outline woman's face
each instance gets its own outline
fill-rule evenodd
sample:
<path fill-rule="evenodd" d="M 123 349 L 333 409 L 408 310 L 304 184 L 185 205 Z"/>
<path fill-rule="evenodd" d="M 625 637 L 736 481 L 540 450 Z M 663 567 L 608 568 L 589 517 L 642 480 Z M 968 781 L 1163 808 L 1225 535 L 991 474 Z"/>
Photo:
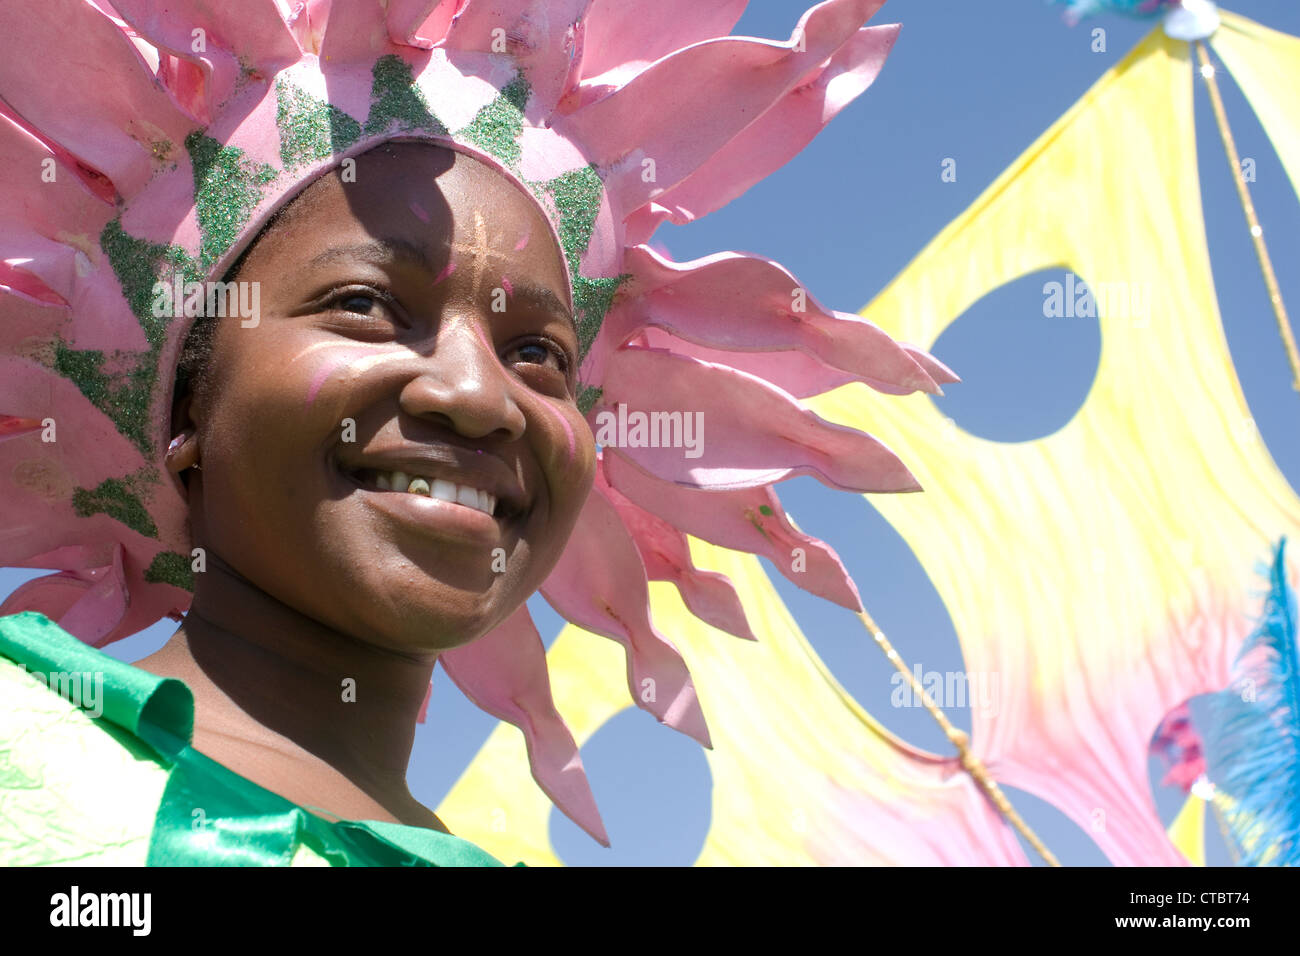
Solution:
<path fill-rule="evenodd" d="M 465 155 L 425 144 L 390 143 L 357 158 L 354 181 L 344 182 L 339 170 L 311 185 L 247 255 L 236 281 L 259 284 L 260 321 L 247 328 L 236 317 L 218 321 L 210 367 L 189 408 L 202 466 L 188 484 L 195 540 L 256 586 L 315 620 L 374 645 L 405 652 L 433 652 L 469 642 L 503 620 L 536 590 L 557 561 L 592 484 L 596 456 L 592 434 L 575 404 L 578 343 L 560 250 L 536 205 L 506 178 Z"/>

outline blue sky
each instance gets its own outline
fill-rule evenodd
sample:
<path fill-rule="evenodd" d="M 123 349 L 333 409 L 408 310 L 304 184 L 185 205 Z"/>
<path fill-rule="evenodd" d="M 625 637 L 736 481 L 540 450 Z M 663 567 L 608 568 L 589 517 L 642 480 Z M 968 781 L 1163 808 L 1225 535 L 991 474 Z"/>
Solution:
<path fill-rule="evenodd" d="M 1106 15 L 1070 30 L 1058 8 L 1033 0 L 974 3 L 951 0 L 889 0 L 873 22 L 902 22 L 901 37 L 876 83 L 796 159 L 727 207 L 688 227 L 663 227 L 655 237 L 679 260 L 733 248 L 769 256 L 786 265 L 823 303 L 847 311 L 858 311 L 1047 127 L 1149 31 L 1153 23 Z M 929 347 L 964 377 L 938 403 L 962 428 L 991 439 L 1016 442 L 1046 435 L 1067 423 L 1087 395 L 1099 358 L 1100 332 L 1095 320 L 1042 323 L 1042 276 L 1030 276 L 984 298 Z M 690 864 L 698 853 L 711 819 L 710 776 L 702 749 L 633 709 L 612 720 L 584 747 L 583 758 L 614 847 L 602 849 L 558 812 L 552 813 L 551 834 L 560 858 L 575 865 Z M 1300 445 L 1295 426 L 1298 403 L 1203 87 L 1197 82 L 1198 151 L 1208 238 L 1227 339 L 1260 434 L 1292 487 L 1300 488 Z M 803 477 L 781 486 L 782 500 L 804 529 L 832 543 L 853 575 L 868 608 L 906 659 L 934 671 L 965 670 L 949 615 L 907 545 L 863 498 L 830 491 Z M 821 657 L 843 686 L 888 728 L 921 748 L 951 752 L 937 726 L 919 709 L 890 707 L 892 668 L 850 614 L 799 591 L 774 572 L 776 587 Z M 1221 83 L 1241 155 L 1257 160 L 1254 199 L 1292 316 L 1300 316 L 1300 205 L 1249 106 L 1222 70 Z M 409 781 L 417 798 L 435 808 L 496 723 L 464 699 L 439 670 L 427 724 L 418 733 Z M 1018 810 L 1066 865 L 1105 865 L 1107 861 L 1085 831 L 1037 797 L 1010 791 Z M 735 33 L 785 39 L 807 5 L 803 0 L 753 0 Z M 1300 6 L 1288 0 L 1236 0 L 1229 9 L 1287 33 L 1300 34 Z M 165 622 L 107 649 L 122 660 L 135 661 L 162 645 L 174 627 Z M 562 622 L 536 597 L 529 603 L 549 644 Z M 1167 823 L 1182 803 L 1180 793 L 1156 787 L 1156 804 Z M 0 569 L 0 595 L 35 574 Z M 1107 51 L 1092 52 L 1089 30 L 1096 25 L 1107 29 Z M 947 156 L 957 160 L 957 181 L 941 182 L 939 165 Z M 1226 854 L 1210 826 L 1210 863 L 1227 863 Z M 969 713 L 956 707 L 947 711 L 957 725 L 970 730 Z"/>

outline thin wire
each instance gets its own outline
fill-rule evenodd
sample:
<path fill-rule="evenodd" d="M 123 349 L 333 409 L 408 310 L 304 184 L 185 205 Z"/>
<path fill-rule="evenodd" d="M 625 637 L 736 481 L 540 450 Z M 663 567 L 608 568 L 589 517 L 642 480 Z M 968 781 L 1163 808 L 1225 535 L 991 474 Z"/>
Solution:
<path fill-rule="evenodd" d="M 909 670 L 883 632 L 864 609 L 857 616 L 887 657 L 909 682 L 912 689 L 958 751 L 961 764 L 981 788 L 993 804 L 1043 858 L 1049 866 L 1061 867 L 1060 863 L 1014 809 L 986 768 L 970 749 L 968 735 L 953 725 Z"/>
<path fill-rule="evenodd" d="M 1293 376 L 1292 388 L 1300 392 L 1300 356 L 1284 305 L 1280 290 L 1259 222 L 1243 173 L 1236 145 L 1229 125 L 1216 79 L 1216 71 L 1201 40 L 1194 43 L 1201 66 L 1201 74 L 1206 83 L 1218 127 L 1232 171 L 1242 207 L 1250 228 L 1250 232 Z"/>

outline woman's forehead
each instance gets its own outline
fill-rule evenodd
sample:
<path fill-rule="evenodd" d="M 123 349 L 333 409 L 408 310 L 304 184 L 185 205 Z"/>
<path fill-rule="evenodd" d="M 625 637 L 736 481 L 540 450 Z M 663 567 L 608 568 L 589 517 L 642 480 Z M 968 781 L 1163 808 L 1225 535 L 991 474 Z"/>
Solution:
<path fill-rule="evenodd" d="M 318 230 L 327 220 L 337 227 L 352 223 L 383 239 L 382 233 L 417 234 L 447 245 L 462 258 L 498 258 L 504 246 L 515 262 L 529 257 L 520 253 L 547 251 L 560 256 L 548 224 L 534 200 L 499 172 L 463 153 L 426 143 L 387 143 L 356 158 L 355 165 L 336 168 L 312 184 L 286 208 L 280 224 L 301 227 L 284 232 L 306 233 L 327 240 Z"/>

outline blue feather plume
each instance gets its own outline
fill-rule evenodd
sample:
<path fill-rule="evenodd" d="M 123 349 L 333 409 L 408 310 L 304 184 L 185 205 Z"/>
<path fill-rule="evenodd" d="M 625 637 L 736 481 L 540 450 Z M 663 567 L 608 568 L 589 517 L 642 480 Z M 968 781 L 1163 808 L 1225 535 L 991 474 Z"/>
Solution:
<path fill-rule="evenodd" d="M 1237 656 L 1234 686 L 1214 696 L 1211 703 L 1212 725 L 1205 737 L 1207 773 L 1217 792 L 1214 805 L 1239 865 L 1300 865 L 1300 657 L 1297 646 L 1297 596 L 1286 580 L 1285 536 L 1277 544 L 1272 567 L 1268 570 L 1269 588 L 1261 620 Z"/>
<path fill-rule="evenodd" d="M 1171 0 L 1048 0 L 1049 3 L 1064 4 L 1068 8 L 1065 12 L 1068 22 L 1075 25 L 1082 19 L 1104 12 L 1113 12 L 1133 17 L 1146 18 L 1161 15 L 1172 5 Z"/>

